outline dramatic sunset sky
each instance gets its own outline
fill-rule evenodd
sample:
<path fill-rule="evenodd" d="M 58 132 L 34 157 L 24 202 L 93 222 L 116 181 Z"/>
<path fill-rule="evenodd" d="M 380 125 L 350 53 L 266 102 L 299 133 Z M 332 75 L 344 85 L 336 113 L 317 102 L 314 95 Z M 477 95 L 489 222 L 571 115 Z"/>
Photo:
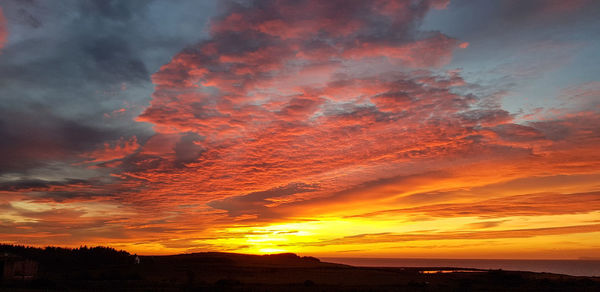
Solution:
<path fill-rule="evenodd" d="M 106 245 L 140 254 L 168 254 L 205 251 L 256 253 L 294 252 L 302 255 L 348 257 L 495 258 L 567 258 L 600 257 L 600 0 L 381 0 L 77 1 L 0 0 L 0 242 L 42 246 Z"/>

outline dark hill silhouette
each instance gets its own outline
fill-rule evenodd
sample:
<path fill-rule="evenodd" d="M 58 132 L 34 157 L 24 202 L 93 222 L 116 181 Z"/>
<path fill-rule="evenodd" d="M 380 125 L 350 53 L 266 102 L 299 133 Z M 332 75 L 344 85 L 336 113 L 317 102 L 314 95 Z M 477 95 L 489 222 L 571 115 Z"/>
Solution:
<path fill-rule="evenodd" d="M 448 291 L 600 291 L 600 277 L 577 277 L 543 273 L 500 271 L 485 271 L 472 269 L 440 268 L 455 273 L 423 273 L 434 268 L 368 268 L 321 262 L 315 257 L 301 257 L 291 253 L 268 255 L 251 255 L 232 253 L 209 252 L 164 256 L 137 256 L 108 247 L 82 247 L 74 249 L 51 247 L 41 248 L 7 245 L 0 245 L 0 256 L 13 259 L 17 258 L 39 263 L 39 269 L 34 278 L 26 280 L 4 279 L 0 283 L 0 291 L 231 291 Z"/>

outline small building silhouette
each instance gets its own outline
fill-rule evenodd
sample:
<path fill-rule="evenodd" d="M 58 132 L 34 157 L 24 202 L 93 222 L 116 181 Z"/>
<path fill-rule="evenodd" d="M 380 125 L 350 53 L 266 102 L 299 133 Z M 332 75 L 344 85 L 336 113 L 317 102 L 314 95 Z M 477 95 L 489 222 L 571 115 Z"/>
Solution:
<path fill-rule="evenodd" d="M 35 261 L 6 253 L 0 256 L 0 275 L 2 275 L 2 280 L 30 280 L 35 278 L 37 274 L 38 268 L 38 263 Z"/>

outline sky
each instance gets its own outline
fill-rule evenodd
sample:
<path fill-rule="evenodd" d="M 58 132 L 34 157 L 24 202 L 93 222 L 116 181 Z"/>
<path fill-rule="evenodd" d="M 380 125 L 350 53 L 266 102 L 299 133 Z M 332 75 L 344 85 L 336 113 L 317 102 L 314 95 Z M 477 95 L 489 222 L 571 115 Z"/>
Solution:
<path fill-rule="evenodd" d="M 0 242 L 40 246 L 106 245 L 140 254 L 169 254 L 214 251 L 257 253 L 293 252 L 302 255 L 342 257 L 479 258 L 560 259 L 600 258 L 600 25 L 600 2 L 592 0 L 405 0 L 313 0 L 139 1 L 95 0 L 76 1 L 0 0 Z"/>

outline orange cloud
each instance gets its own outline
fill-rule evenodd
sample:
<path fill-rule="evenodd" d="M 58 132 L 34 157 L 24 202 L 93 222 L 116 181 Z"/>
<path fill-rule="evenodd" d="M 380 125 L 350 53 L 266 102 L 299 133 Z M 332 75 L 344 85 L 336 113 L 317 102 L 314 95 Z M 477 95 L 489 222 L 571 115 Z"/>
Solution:
<path fill-rule="evenodd" d="M 421 233 L 395 234 L 386 233 L 366 234 L 362 234 L 316 243 L 318 245 L 329 245 L 361 243 L 362 244 L 371 243 L 394 242 L 432 240 L 470 240 L 487 239 L 510 238 L 532 237 L 546 235 L 557 235 L 579 233 L 600 232 L 600 224 L 589 224 L 587 225 L 580 225 L 560 227 L 520 229 L 516 230 L 483 231 L 471 232 L 441 232 L 433 233 L 425 232 Z"/>
<path fill-rule="evenodd" d="M 587 213 L 600 210 L 600 193 L 595 192 L 591 193 L 561 194 L 547 194 L 549 193 L 520 195 L 465 203 L 450 203 L 427 205 L 418 207 L 401 209 L 379 211 L 374 213 L 358 215 L 361 216 L 379 216 L 392 213 L 398 213 L 411 214 L 411 216 L 445 217 L 447 218 L 465 216 L 490 217 L 499 218 L 513 216 L 528 216 L 551 215 L 581 213 Z"/>

